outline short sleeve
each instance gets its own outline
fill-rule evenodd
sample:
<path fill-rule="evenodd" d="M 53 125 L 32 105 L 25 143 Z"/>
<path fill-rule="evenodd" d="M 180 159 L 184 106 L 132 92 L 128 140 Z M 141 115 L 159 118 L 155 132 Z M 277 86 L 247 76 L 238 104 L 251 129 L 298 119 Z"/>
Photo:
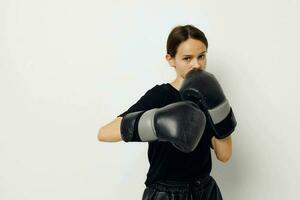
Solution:
<path fill-rule="evenodd" d="M 149 110 L 154 108 L 158 108 L 162 106 L 164 102 L 164 90 L 158 85 L 156 85 L 145 93 L 136 103 L 131 106 L 124 112 L 118 115 L 118 117 L 123 117 L 127 114 L 133 112 L 145 110 Z"/>
<path fill-rule="evenodd" d="M 210 140 L 210 148 L 213 149 L 214 149 L 212 145 L 212 142 Z"/>

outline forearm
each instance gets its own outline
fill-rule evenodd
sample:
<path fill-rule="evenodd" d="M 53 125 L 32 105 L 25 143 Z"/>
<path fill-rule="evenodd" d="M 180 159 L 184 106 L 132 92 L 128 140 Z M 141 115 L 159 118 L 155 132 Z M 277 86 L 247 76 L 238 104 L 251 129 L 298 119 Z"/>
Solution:
<path fill-rule="evenodd" d="M 229 136 L 223 139 L 218 139 L 213 136 L 212 138 L 212 142 L 216 156 L 218 159 L 219 160 L 225 162 L 229 160 L 232 154 L 232 141 L 231 136 Z"/>
<path fill-rule="evenodd" d="M 120 129 L 120 125 L 121 123 L 122 117 L 119 117 L 117 118 L 103 127 L 99 129 L 98 135 L 98 139 L 99 141 L 108 142 L 117 142 L 122 141 Z"/>

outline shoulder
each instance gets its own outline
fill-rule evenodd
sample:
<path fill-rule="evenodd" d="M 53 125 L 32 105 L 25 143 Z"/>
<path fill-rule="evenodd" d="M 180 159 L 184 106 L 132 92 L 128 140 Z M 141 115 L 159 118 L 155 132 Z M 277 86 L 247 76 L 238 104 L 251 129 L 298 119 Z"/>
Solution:
<path fill-rule="evenodd" d="M 157 84 L 145 92 L 145 94 L 139 100 L 148 101 L 152 103 L 158 104 L 164 100 L 167 92 L 165 88 L 165 84 L 164 83 L 162 84 Z"/>
<path fill-rule="evenodd" d="M 146 94 L 149 95 L 162 95 L 166 93 L 166 83 L 161 83 L 163 84 L 157 84 L 148 90 L 145 94 L 146 96 Z"/>
<path fill-rule="evenodd" d="M 118 116 L 122 116 L 130 112 L 142 110 L 148 110 L 154 108 L 158 108 L 164 106 L 165 104 L 167 93 L 168 93 L 165 88 L 165 83 L 161 84 L 158 84 L 149 89 L 137 100 L 135 104 L 134 104 L 125 112 Z"/>

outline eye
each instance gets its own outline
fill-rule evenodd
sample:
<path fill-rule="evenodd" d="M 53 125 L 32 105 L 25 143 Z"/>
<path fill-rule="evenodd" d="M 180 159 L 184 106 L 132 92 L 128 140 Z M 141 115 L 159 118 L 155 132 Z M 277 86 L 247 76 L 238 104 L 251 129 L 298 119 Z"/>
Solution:
<path fill-rule="evenodd" d="M 188 58 L 184 58 L 184 60 L 191 59 L 187 57 Z"/>
<path fill-rule="evenodd" d="M 206 57 L 204 56 L 206 55 L 202 55 L 198 57 L 201 58 L 201 59 Z"/>

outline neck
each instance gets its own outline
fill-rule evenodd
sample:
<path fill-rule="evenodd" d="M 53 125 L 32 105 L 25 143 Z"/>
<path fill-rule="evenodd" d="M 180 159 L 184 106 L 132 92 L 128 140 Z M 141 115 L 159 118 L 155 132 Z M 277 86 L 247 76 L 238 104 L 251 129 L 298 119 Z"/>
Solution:
<path fill-rule="evenodd" d="M 172 86 L 178 90 L 179 90 L 183 81 L 183 79 L 179 76 L 177 76 L 177 78 L 169 84 L 173 85 Z"/>

